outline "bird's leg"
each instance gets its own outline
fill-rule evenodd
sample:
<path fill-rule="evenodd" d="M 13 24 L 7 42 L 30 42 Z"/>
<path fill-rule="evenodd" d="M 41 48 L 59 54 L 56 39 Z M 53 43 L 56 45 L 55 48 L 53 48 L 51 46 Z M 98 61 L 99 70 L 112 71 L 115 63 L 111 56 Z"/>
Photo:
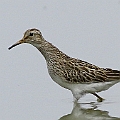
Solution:
<path fill-rule="evenodd" d="M 74 103 L 78 103 L 79 98 L 78 100 L 77 98 L 73 96 L 73 101 Z"/>
<path fill-rule="evenodd" d="M 98 102 L 102 102 L 104 99 L 95 93 L 91 93 L 94 95 L 98 98 L 97 100 Z"/>
<path fill-rule="evenodd" d="M 84 93 L 77 91 L 72 91 L 74 103 L 75 101 L 77 103 L 80 98 L 84 95 Z"/>

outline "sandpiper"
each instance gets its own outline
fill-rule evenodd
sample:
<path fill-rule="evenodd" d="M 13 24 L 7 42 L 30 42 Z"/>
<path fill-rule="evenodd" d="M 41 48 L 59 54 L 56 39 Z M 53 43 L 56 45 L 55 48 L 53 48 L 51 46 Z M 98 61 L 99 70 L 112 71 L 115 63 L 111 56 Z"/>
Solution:
<path fill-rule="evenodd" d="M 9 50 L 14 47 L 20 44 L 24 43 L 28 43 L 32 45 L 38 49 L 41 52 L 45 59 L 47 64 L 48 71 L 50 76 L 56 83 L 65 88 L 71 90 L 72 93 L 74 98 L 74 101 L 78 101 L 82 96 L 88 93 L 90 93 L 94 95 L 98 98 L 99 101 L 103 101 L 104 99 L 97 94 L 97 92 L 105 91 L 115 84 L 119 82 L 120 82 L 120 71 L 111 69 L 109 68 L 101 68 L 99 67 L 84 61 L 70 57 L 61 51 L 56 47 L 44 39 L 41 33 L 38 29 L 32 28 L 34 29 L 28 29 L 24 34 L 23 38 L 8 48 Z"/>

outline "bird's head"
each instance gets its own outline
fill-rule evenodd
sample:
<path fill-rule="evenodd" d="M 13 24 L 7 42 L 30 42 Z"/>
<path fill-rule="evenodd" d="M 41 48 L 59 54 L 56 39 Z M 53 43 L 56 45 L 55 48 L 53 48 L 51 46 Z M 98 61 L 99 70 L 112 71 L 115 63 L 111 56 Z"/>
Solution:
<path fill-rule="evenodd" d="M 33 45 L 39 43 L 40 43 L 43 38 L 41 32 L 37 29 L 33 28 L 35 29 L 28 29 L 24 34 L 23 38 L 8 48 L 9 50 L 14 47 L 20 44 L 24 43 L 28 43 Z"/>

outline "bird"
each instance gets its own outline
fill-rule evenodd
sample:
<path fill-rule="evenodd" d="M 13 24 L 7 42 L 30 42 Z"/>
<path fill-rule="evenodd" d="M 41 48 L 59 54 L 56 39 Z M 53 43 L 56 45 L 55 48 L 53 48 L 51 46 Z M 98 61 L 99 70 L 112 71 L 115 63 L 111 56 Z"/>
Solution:
<path fill-rule="evenodd" d="M 61 51 L 55 46 L 51 43 L 44 39 L 43 35 L 42 34 L 39 29 L 33 28 L 25 31 L 23 38 L 8 48 L 9 50 L 16 46 L 21 44 L 23 43 L 27 43 L 32 45 L 38 49 L 44 57 L 47 65 L 48 72 L 53 81 L 60 85 L 62 87 L 67 89 L 71 91 L 73 95 L 73 98 L 74 102 L 78 102 L 79 99 L 84 95 L 88 94 L 92 94 L 98 98 L 96 99 L 100 102 L 101 102 L 105 99 L 98 95 L 98 91 L 99 92 L 107 90 L 115 84 L 119 82 L 120 82 L 120 71 L 109 68 L 102 68 L 87 62 L 76 58 L 71 57 Z"/>

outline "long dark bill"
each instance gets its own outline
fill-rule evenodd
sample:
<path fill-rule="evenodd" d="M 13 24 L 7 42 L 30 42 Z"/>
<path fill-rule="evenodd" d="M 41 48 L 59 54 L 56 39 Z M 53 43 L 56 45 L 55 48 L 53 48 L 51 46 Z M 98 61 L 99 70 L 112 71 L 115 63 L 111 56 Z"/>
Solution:
<path fill-rule="evenodd" d="M 17 42 L 8 48 L 9 50 L 18 45 L 24 43 L 23 40 L 21 40 Z"/>

